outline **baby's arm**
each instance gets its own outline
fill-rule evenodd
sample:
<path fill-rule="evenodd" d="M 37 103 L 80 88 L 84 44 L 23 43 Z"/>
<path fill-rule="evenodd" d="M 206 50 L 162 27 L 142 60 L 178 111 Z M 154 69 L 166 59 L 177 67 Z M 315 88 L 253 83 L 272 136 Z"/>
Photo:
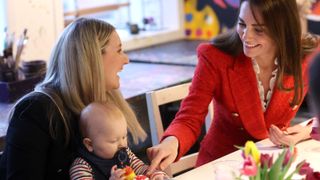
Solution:
<path fill-rule="evenodd" d="M 149 179 L 157 179 L 158 176 L 164 177 L 159 179 L 164 179 L 169 177 L 165 172 L 158 170 L 153 171 L 155 172 L 148 172 L 149 166 L 147 165 L 137 157 L 135 155 L 129 148 L 127 148 L 127 152 L 130 160 L 130 166 L 134 171 L 137 175 L 145 175 L 149 177 L 151 178 Z"/>
<path fill-rule="evenodd" d="M 93 174 L 91 166 L 83 159 L 79 157 L 77 158 L 76 158 L 72 164 L 70 169 L 69 171 L 70 179 L 73 180 L 88 180 L 93 179 Z"/>

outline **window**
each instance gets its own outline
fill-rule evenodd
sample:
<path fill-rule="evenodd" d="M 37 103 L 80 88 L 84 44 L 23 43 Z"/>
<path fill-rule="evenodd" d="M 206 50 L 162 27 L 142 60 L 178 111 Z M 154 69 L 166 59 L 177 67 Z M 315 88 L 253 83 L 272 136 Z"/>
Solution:
<path fill-rule="evenodd" d="M 171 0 L 169 6 L 167 0 L 90 0 L 92 1 L 84 0 L 63 0 L 64 10 L 65 24 L 70 23 L 74 18 L 84 16 L 98 18 L 106 21 L 115 26 L 124 44 L 124 49 L 127 50 L 138 48 L 182 38 L 184 37 L 183 24 L 183 2 L 180 0 Z M 130 31 L 130 24 L 132 28 L 138 26 L 138 32 Z"/>
<path fill-rule="evenodd" d="M 6 27 L 6 7 L 5 9 L 6 5 L 5 2 L 7 1 L 0 1 L 0 28 L 1 32 L 0 39 L 0 51 L 1 49 L 0 56 L 3 52 L 2 51 L 4 48 L 4 43 L 3 43 L 5 39 L 5 35 L 4 30 Z"/>
<path fill-rule="evenodd" d="M 69 24 L 74 18 L 82 16 L 98 18 L 106 21 L 120 28 L 124 28 L 127 21 L 128 23 L 129 20 L 129 13 L 128 15 L 130 3 L 126 0 L 107 0 L 109 1 L 101 0 L 90 0 L 92 1 L 84 0 L 64 0 L 64 4 L 63 5 L 64 7 L 65 25 Z"/>

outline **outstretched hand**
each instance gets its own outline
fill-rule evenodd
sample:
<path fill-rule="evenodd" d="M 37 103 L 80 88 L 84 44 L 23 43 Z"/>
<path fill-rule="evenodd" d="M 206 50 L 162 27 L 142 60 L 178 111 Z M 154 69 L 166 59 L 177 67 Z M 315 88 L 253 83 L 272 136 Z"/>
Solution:
<path fill-rule="evenodd" d="M 150 172 L 154 172 L 157 169 L 163 170 L 167 168 L 171 163 L 173 163 L 177 156 L 178 152 L 178 140 L 177 138 L 173 136 L 168 136 L 170 137 L 165 138 L 161 143 L 153 147 L 147 149 L 147 153 L 148 157 L 151 162 L 149 169 Z"/>
<path fill-rule="evenodd" d="M 283 146 L 287 146 L 294 145 L 303 140 L 310 138 L 310 134 L 312 130 L 312 123 L 306 126 L 303 126 L 299 124 L 288 128 L 286 130 L 282 130 L 277 127 L 278 126 L 272 125 L 271 126 L 269 130 L 269 139 L 276 145 L 281 147 Z"/>

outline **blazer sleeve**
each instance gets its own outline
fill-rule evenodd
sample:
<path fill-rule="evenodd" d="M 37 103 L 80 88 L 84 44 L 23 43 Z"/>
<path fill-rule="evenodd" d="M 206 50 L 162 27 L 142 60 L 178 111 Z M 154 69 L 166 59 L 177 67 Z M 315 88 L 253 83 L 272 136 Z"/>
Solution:
<path fill-rule="evenodd" d="M 178 138 L 179 142 L 179 149 L 178 153 L 177 160 L 188 151 L 195 142 L 200 134 L 201 128 L 204 123 L 205 118 L 208 112 L 208 105 L 212 100 L 216 90 L 220 85 L 218 69 L 219 63 L 215 63 L 219 58 L 217 51 L 212 45 L 208 44 L 201 44 L 198 48 L 198 62 L 192 82 L 188 96 L 182 101 L 181 106 L 175 118 L 165 132 L 163 138 L 170 136 L 174 136 Z"/>
<path fill-rule="evenodd" d="M 12 179 L 45 179 L 45 174 L 47 166 L 46 160 L 48 159 L 47 154 L 51 140 L 48 127 L 49 125 L 47 116 L 48 110 L 48 104 L 46 104 L 41 101 L 39 101 L 35 98 L 31 99 L 22 100 L 15 108 L 7 133 L 6 140 L 6 150 L 7 166 L 7 178 Z"/>

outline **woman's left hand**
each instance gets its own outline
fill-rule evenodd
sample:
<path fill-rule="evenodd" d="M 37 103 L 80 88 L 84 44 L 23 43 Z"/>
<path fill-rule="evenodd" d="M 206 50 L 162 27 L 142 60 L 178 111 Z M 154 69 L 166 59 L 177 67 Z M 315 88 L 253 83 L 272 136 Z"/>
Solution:
<path fill-rule="evenodd" d="M 275 145 L 280 146 L 287 146 L 294 145 L 303 140 L 310 138 L 310 134 L 312 130 L 312 123 L 306 126 L 303 126 L 299 124 L 288 128 L 286 130 L 282 130 L 277 127 L 278 126 L 272 125 L 270 126 L 269 133 L 269 138 Z"/>

